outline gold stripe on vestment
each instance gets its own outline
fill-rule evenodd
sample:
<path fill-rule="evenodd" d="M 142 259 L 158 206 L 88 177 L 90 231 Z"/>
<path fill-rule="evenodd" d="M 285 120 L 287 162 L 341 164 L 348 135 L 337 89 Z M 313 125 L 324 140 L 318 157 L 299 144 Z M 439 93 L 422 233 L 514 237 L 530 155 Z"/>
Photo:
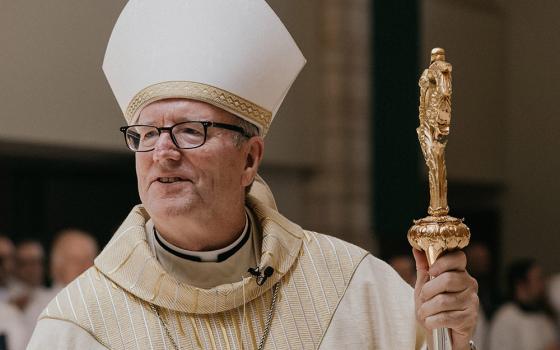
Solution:
<path fill-rule="evenodd" d="M 182 336 L 185 336 L 185 332 L 183 326 L 178 312 L 174 312 L 174 314 L 176 319 L 177 325 L 178 323 L 179 330 Z"/>
<path fill-rule="evenodd" d="M 225 340 L 227 349 L 230 350 L 231 348 L 228 335 L 226 330 L 225 323 L 225 317 L 224 313 L 222 313 L 218 315 L 216 322 L 218 325 L 222 333 L 222 335 Z"/>
<path fill-rule="evenodd" d="M 237 344 L 238 344 L 240 349 L 243 349 L 243 340 L 241 336 L 241 332 L 238 321 L 237 321 L 234 316 L 234 312 L 233 310 L 231 311 L 227 311 L 230 315 L 230 317 L 232 324 L 234 327 L 237 340 Z"/>
<path fill-rule="evenodd" d="M 256 336 L 254 332 L 253 325 L 247 314 L 246 310 L 244 310 L 244 320 L 246 328 L 250 329 L 249 330 L 251 343 L 252 343 L 252 349 L 257 349 L 256 338 Z"/>
<path fill-rule="evenodd" d="M 189 315 L 190 316 L 187 316 L 190 321 L 195 334 L 195 338 L 198 346 L 199 348 L 203 348 L 201 339 L 194 317 Z"/>
<path fill-rule="evenodd" d="M 210 336 L 210 340 L 212 345 L 212 349 L 218 349 L 215 342 L 215 338 L 214 333 L 211 326 L 209 320 L 209 318 L 206 314 L 204 317 L 203 315 L 204 321 L 204 322 L 208 330 L 209 336 Z"/>
<path fill-rule="evenodd" d="M 261 298 L 255 299 L 255 301 L 249 304 L 250 309 L 251 308 L 252 312 L 260 325 L 260 329 L 264 331 L 265 326 L 264 322 L 263 317 L 268 310 L 262 309 L 261 304 L 258 300 L 259 299 L 263 300 L 264 298 L 264 294 Z"/>

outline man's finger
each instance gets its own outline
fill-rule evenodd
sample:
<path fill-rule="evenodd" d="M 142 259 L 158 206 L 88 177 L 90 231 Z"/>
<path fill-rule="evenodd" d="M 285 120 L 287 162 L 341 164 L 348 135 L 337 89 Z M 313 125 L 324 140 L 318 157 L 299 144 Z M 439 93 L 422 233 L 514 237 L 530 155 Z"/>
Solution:
<path fill-rule="evenodd" d="M 462 336 L 468 336 L 469 332 L 464 332 L 464 326 L 468 324 L 472 324 L 476 322 L 472 319 L 476 312 L 471 312 L 469 308 L 465 310 L 444 312 L 440 313 L 430 316 L 425 319 L 425 327 L 429 330 L 440 328 L 449 328 L 456 332 Z"/>
<path fill-rule="evenodd" d="M 415 295 L 418 296 L 424 285 L 429 279 L 429 265 L 425 253 L 419 250 L 413 248 L 412 250 L 415 261 L 416 266 L 417 276 L 415 288 Z"/>
<path fill-rule="evenodd" d="M 419 295 L 421 301 L 425 302 L 431 299 L 438 294 L 447 293 L 461 292 L 470 288 L 474 289 L 476 288 L 474 279 L 465 272 L 456 272 L 446 272 L 425 283 Z"/>
<path fill-rule="evenodd" d="M 447 271 L 466 271 L 467 260 L 464 252 L 459 250 L 447 252 L 445 254 L 441 255 L 429 269 L 430 275 L 435 277 Z"/>
<path fill-rule="evenodd" d="M 423 320 L 429 317 L 443 312 L 460 311 L 467 309 L 471 302 L 471 294 L 467 290 L 462 292 L 454 293 L 447 293 L 439 294 L 422 304 L 419 308 L 417 312 L 418 319 Z"/>

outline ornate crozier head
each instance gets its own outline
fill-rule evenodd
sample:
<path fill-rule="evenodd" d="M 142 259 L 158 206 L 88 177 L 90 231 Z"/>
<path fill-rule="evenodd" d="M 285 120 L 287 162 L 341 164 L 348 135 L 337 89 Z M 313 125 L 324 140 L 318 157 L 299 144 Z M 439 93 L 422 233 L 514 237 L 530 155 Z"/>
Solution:
<path fill-rule="evenodd" d="M 428 75 L 429 79 L 429 96 L 426 114 L 429 127 L 434 140 L 445 144 L 445 142 L 450 130 L 451 112 L 451 95 L 452 91 L 451 78 L 451 73 L 452 69 L 451 64 L 444 61 L 437 60 L 431 64 Z"/>

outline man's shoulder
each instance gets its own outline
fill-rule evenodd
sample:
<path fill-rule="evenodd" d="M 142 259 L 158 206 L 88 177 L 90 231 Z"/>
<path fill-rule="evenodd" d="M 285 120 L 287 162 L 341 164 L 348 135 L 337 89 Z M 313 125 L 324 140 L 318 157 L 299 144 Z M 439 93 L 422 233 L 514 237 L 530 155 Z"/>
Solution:
<path fill-rule="evenodd" d="M 303 245 L 302 243 L 303 256 L 309 256 L 312 262 L 319 261 L 324 261 L 328 266 L 346 270 L 347 273 L 353 273 L 355 269 L 359 266 L 362 261 L 369 253 L 365 250 L 353 244 L 332 236 L 325 234 L 304 230 Z"/>
<path fill-rule="evenodd" d="M 513 317 L 517 317 L 521 315 L 523 313 L 520 309 L 515 303 L 511 302 L 506 302 L 508 303 L 503 304 L 496 312 L 494 319 L 500 319 L 503 321 L 509 320 Z"/>
<path fill-rule="evenodd" d="M 87 328 L 92 318 L 97 314 L 102 314 L 105 306 L 113 304 L 112 300 L 116 294 L 122 294 L 121 288 L 110 280 L 93 265 L 69 284 L 58 292 L 45 308 L 38 319 L 55 319 L 68 321 L 82 327 Z"/>
<path fill-rule="evenodd" d="M 326 261 L 328 266 L 332 267 L 331 274 L 338 269 L 347 270 L 342 274 L 350 273 L 352 278 L 358 269 L 360 274 L 366 273 L 377 278 L 365 280 L 368 283 L 374 283 L 381 280 L 385 282 L 389 281 L 408 291 L 410 288 L 394 270 L 385 262 L 379 259 L 366 250 L 353 244 L 329 235 L 310 231 L 304 231 L 305 235 L 303 247 L 303 256 L 308 255 L 313 262 L 320 261 Z M 364 281 L 364 279 L 359 279 L 359 281 Z"/>
<path fill-rule="evenodd" d="M 527 317 L 519 307 L 515 303 L 511 302 L 507 302 L 500 307 L 496 312 L 492 320 L 491 325 L 491 333 L 498 334 L 502 331 L 510 331 L 522 328 L 524 323 L 523 321 L 527 319 Z"/>
<path fill-rule="evenodd" d="M 327 254 L 336 256 L 339 258 L 347 258 L 354 262 L 360 262 L 369 252 L 362 248 L 341 239 L 325 234 L 312 231 L 304 230 L 304 249 L 311 253 L 312 251 L 316 254 Z M 359 261 L 355 261 L 357 258 Z"/>
<path fill-rule="evenodd" d="M 100 344 L 111 344 L 120 333 L 109 331 L 121 327 L 122 319 L 133 313 L 134 315 L 143 314 L 147 306 L 143 301 L 122 288 L 94 266 L 92 266 L 60 291 L 47 306 L 39 317 L 39 323 L 62 324 L 49 322 L 53 320 L 58 321 L 64 321 L 83 330 L 88 333 Z"/>
<path fill-rule="evenodd" d="M 416 335 L 416 324 L 414 306 L 413 290 L 389 265 L 358 246 L 334 237 L 314 232 L 304 231 L 305 235 L 300 264 L 307 283 L 318 288 L 311 288 L 311 293 L 315 293 L 318 301 L 327 297 L 333 289 L 338 297 L 332 305 L 320 348 L 335 348 L 342 344 L 367 344 L 381 348 L 413 348 Z M 390 334 L 384 333 L 383 330 L 387 325 L 396 332 Z"/>
<path fill-rule="evenodd" d="M 49 348 L 66 349 L 77 347 L 92 349 L 106 349 L 95 329 L 105 324 L 100 305 L 105 304 L 105 297 L 103 291 L 103 284 L 111 282 L 93 266 L 92 266 L 66 286 L 58 291 L 47 305 L 43 310 L 39 317 L 27 349 L 39 349 L 45 343 Z"/>

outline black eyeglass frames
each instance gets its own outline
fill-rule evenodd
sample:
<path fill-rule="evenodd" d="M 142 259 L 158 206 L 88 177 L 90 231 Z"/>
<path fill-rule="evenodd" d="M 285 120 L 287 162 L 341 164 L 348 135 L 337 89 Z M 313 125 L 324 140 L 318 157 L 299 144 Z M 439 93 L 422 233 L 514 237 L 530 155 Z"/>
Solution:
<path fill-rule="evenodd" d="M 169 127 L 158 127 L 151 125 L 133 125 L 120 127 L 120 130 L 123 134 L 128 148 L 135 152 L 148 152 L 154 150 L 157 142 L 162 132 L 169 132 L 174 145 L 178 148 L 183 149 L 191 149 L 201 147 L 206 141 L 208 128 L 212 127 L 230 130 L 239 133 L 243 136 L 248 138 L 252 137 L 244 129 L 239 126 L 223 123 L 207 121 L 189 121 L 178 123 Z"/>

